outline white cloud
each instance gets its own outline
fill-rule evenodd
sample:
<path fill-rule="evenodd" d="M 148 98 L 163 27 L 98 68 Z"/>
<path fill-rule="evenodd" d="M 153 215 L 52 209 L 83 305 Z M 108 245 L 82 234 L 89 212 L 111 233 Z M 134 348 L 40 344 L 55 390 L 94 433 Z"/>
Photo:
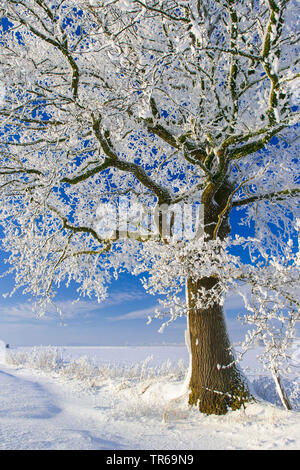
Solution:
<path fill-rule="evenodd" d="M 22 303 L 20 302 L 15 304 L 2 306 L 0 308 L 0 312 L 1 320 L 3 320 L 11 322 L 15 322 L 25 320 L 33 320 L 37 318 L 37 314 L 34 308 L 34 302 Z M 77 315 L 84 314 L 91 312 L 99 308 L 99 304 L 95 302 L 84 301 L 74 302 L 70 300 L 55 303 L 62 313 L 64 318 L 69 318 Z M 57 317 L 58 312 L 54 306 L 49 306 L 45 314 L 44 319 L 53 319 L 53 316 Z"/>
<path fill-rule="evenodd" d="M 131 320 L 142 319 L 146 319 L 150 316 L 152 316 L 155 314 L 155 310 L 157 306 L 152 306 L 154 307 L 150 307 L 143 309 L 135 310 L 128 313 L 117 316 L 111 316 L 106 318 L 110 320 L 111 321 L 118 321 Z"/>
<path fill-rule="evenodd" d="M 4 320 L 14 322 L 16 321 L 28 319 L 32 319 L 36 318 L 36 315 L 33 310 L 33 304 L 29 303 L 16 303 L 18 304 L 1 306 L 0 309 L 1 320 L 6 319 Z"/>
<path fill-rule="evenodd" d="M 145 297 L 145 293 L 140 291 L 129 289 L 131 290 L 124 291 L 120 291 L 112 293 L 108 293 L 108 296 L 100 305 L 104 307 L 119 305 L 123 303 L 132 301 L 139 300 Z"/>
<path fill-rule="evenodd" d="M 115 306 L 141 299 L 144 295 L 143 293 L 132 290 L 130 291 L 120 291 L 107 296 L 109 297 L 99 304 L 96 300 L 85 300 L 81 299 L 77 301 L 70 299 L 55 302 L 57 310 L 54 305 L 49 305 L 43 318 L 45 321 L 59 318 L 59 311 L 61 311 L 63 321 L 69 319 L 79 316 L 83 316 L 86 318 L 91 315 L 96 311 L 102 310 L 106 308 Z M 1 322 L 5 321 L 9 323 L 14 323 L 24 321 L 36 320 L 37 316 L 37 312 L 34 309 L 34 302 L 28 302 L 24 301 L 9 305 L 0 305 L 0 320 Z"/>

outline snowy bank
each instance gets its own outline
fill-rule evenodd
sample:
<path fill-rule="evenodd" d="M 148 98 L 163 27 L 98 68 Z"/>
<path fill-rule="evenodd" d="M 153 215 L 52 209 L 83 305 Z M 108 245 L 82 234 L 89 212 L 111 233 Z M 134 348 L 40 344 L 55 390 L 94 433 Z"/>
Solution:
<path fill-rule="evenodd" d="M 202 416 L 197 409 L 188 407 L 185 390 L 188 356 L 185 346 L 167 347 L 84 348 L 15 348 L 6 352 L 7 363 L 0 366 L 0 390 L 6 390 L 0 396 L 1 421 L 0 425 L 1 449 L 171 449 L 175 450 L 222 449 L 300 449 L 300 411 L 286 412 L 278 399 L 275 387 L 257 366 L 255 351 L 251 352 L 244 365 L 249 367 L 248 376 L 259 400 L 245 408 L 222 416 Z M 294 396 L 294 404 L 299 404 L 299 396 Z"/>

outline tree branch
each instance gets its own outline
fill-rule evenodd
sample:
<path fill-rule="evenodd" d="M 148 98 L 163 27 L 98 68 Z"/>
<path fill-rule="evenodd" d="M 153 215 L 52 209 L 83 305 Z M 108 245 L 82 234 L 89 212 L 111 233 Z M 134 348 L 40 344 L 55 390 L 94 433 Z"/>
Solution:
<path fill-rule="evenodd" d="M 250 204 L 254 202 L 265 200 L 270 200 L 274 199 L 277 201 L 282 201 L 290 197 L 295 197 L 300 196 L 300 188 L 296 188 L 292 189 L 288 189 L 276 192 L 274 192 L 262 195 L 255 195 L 251 197 L 239 200 L 233 201 L 232 203 L 232 207 L 236 207 L 245 205 Z"/>
<path fill-rule="evenodd" d="M 109 132 L 105 130 L 103 135 L 100 127 L 101 123 L 101 117 L 97 119 L 93 116 L 93 127 L 96 136 L 100 143 L 103 150 L 108 158 L 109 166 L 119 169 L 119 170 L 128 172 L 132 174 L 139 180 L 142 185 L 151 190 L 151 192 L 157 196 L 159 204 L 170 204 L 172 199 L 167 189 L 166 189 L 151 179 L 151 178 L 143 168 L 135 163 L 122 160 L 119 159 L 117 154 L 113 148 L 109 138 Z"/>
<path fill-rule="evenodd" d="M 95 167 L 91 169 L 80 175 L 72 177 L 64 177 L 61 181 L 68 184 L 73 185 L 81 182 L 103 171 L 111 166 L 110 162 L 107 158 L 102 164 Z"/>

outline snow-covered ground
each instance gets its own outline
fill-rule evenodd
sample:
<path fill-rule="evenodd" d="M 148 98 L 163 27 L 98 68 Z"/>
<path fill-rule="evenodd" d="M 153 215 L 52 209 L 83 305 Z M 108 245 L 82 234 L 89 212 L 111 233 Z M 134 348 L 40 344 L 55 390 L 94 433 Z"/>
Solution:
<path fill-rule="evenodd" d="M 290 394 L 294 392 L 293 401 L 294 411 L 286 411 L 281 406 L 272 382 L 260 368 L 256 360 L 256 351 L 250 351 L 241 366 L 248 367 L 247 375 L 260 399 L 243 410 L 231 412 L 224 416 L 203 416 L 194 408 L 189 410 L 184 392 L 184 379 L 187 368 L 188 354 L 185 346 L 111 347 L 17 348 L 8 350 L 0 346 L 0 449 L 60 449 L 137 450 L 254 449 L 300 449 L 300 412 L 299 395 L 295 381 L 286 382 Z M 299 347 L 293 352 L 295 361 L 300 359 Z"/>

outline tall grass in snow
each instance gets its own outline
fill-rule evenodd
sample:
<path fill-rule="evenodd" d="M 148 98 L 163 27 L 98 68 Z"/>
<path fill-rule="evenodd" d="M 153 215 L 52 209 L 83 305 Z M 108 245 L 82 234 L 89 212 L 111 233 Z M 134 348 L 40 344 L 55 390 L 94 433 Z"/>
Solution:
<path fill-rule="evenodd" d="M 159 365 L 152 365 L 152 356 L 148 356 L 144 361 L 127 364 L 114 362 L 110 363 L 101 363 L 101 360 L 94 361 L 91 357 L 83 356 L 77 359 L 65 357 L 62 349 L 53 347 L 34 347 L 28 350 L 6 350 L 6 363 L 14 366 L 27 368 L 54 374 L 61 378 L 75 382 L 86 388 L 96 388 L 106 385 L 123 394 L 129 393 L 126 408 L 121 412 L 124 414 L 134 412 L 133 406 L 139 414 L 145 413 L 147 408 L 149 414 L 155 413 L 155 406 L 159 407 L 167 396 L 163 397 L 161 392 L 163 384 L 165 392 L 167 384 L 183 384 L 187 371 L 187 367 L 184 361 L 180 360 L 176 363 L 168 360 Z M 248 376 L 252 385 L 253 391 L 256 396 L 275 405 L 280 406 L 280 401 L 271 377 L 255 373 L 252 379 Z M 284 385 L 289 394 L 294 410 L 300 410 L 300 385 L 299 376 L 289 380 L 287 378 Z M 149 397 L 148 392 L 150 392 L 153 399 L 148 402 Z M 141 395 L 145 400 L 140 400 Z"/>
<path fill-rule="evenodd" d="M 180 360 L 175 364 L 168 360 L 158 366 L 151 365 L 152 356 L 148 356 L 144 361 L 129 364 L 107 363 L 95 362 L 91 358 L 84 356 L 78 359 L 64 358 L 62 349 L 53 347 L 34 347 L 29 350 L 11 350 L 6 356 L 6 362 L 11 365 L 24 367 L 41 371 L 53 373 L 71 380 L 75 380 L 90 386 L 102 385 L 106 381 L 110 381 L 114 380 L 118 382 L 118 386 L 128 383 L 134 384 L 143 383 L 152 379 L 182 380 L 186 372 L 186 366 L 183 360 Z"/>

